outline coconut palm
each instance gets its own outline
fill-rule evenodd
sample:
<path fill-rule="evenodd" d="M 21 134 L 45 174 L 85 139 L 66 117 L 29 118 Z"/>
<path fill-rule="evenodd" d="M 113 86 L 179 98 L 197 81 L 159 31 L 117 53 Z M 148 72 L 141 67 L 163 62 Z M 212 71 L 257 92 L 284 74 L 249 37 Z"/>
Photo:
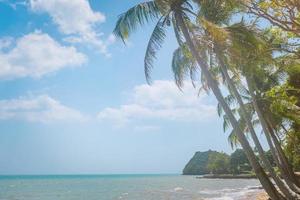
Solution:
<path fill-rule="evenodd" d="M 289 189 L 276 174 L 267 158 L 255 132 L 254 128 L 251 121 L 251 117 L 246 108 L 241 96 L 238 91 L 228 72 L 228 64 L 226 56 L 227 51 L 235 53 L 237 51 L 243 52 L 239 56 L 243 58 L 242 60 L 248 61 L 247 57 L 255 58 L 259 55 L 263 55 L 265 59 L 272 58 L 270 51 L 257 51 L 263 48 L 257 45 L 265 46 L 260 43 L 253 43 L 253 39 L 257 39 L 243 26 L 243 22 L 238 24 L 224 28 L 218 25 L 225 24 L 224 18 L 213 17 L 218 15 L 219 10 L 214 9 L 215 5 L 219 4 L 219 7 L 224 5 L 224 2 L 217 1 L 197 0 L 201 7 L 199 14 L 200 19 L 200 23 L 204 28 L 212 42 L 212 48 L 219 65 L 223 76 L 224 77 L 230 91 L 236 99 L 240 107 L 240 116 L 244 120 L 240 121 L 246 123 L 248 129 L 256 147 L 258 150 L 259 155 L 265 166 L 280 189 L 288 198 L 300 198 L 300 196 L 289 190 Z M 259 117 L 261 122 L 271 149 L 272 150 L 274 149 L 266 124 L 263 118 Z M 257 107 L 254 102 L 254 107 L 257 113 L 258 112 Z M 276 158 L 274 151 L 272 155 Z M 251 51 L 254 46 L 255 50 Z M 242 44 L 247 43 L 247 46 Z M 237 47 L 243 47 L 241 48 L 235 48 Z"/>
<path fill-rule="evenodd" d="M 236 130 L 238 138 L 254 170 L 262 185 L 272 199 L 282 199 L 282 196 L 276 189 L 257 160 L 253 151 L 243 132 L 240 128 L 237 120 L 224 98 L 220 90 L 217 80 L 210 70 L 206 53 L 200 45 L 204 41 L 203 45 L 206 47 L 205 40 L 200 41 L 199 37 L 203 31 L 193 24 L 191 19 L 195 14 L 193 11 L 193 6 L 188 0 L 155 0 L 142 3 L 132 8 L 119 17 L 114 33 L 125 41 L 130 34 L 130 33 L 136 29 L 138 25 L 143 25 L 152 19 L 156 19 L 158 20 L 150 39 L 146 53 L 145 60 L 145 71 L 147 79 L 149 80 L 149 74 L 153 66 L 153 61 L 155 57 L 157 49 L 159 49 L 165 36 L 165 27 L 172 25 L 174 29 L 176 37 L 181 48 L 188 47 L 188 51 L 197 65 L 199 66 L 208 86 L 212 91 L 228 117 L 232 125 Z M 180 51 L 183 52 L 184 48 Z"/>
<path fill-rule="evenodd" d="M 290 182 L 297 185 L 297 180 L 286 159 L 284 154 L 272 132 L 268 127 L 267 120 L 268 118 L 272 118 L 270 110 L 265 110 L 265 112 L 262 112 L 261 108 L 267 108 L 270 106 L 265 106 L 262 104 L 258 104 L 256 95 L 254 94 L 259 94 L 259 90 L 257 88 L 266 86 L 266 84 L 256 84 L 271 77 L 269 82 L 274 80 L 274 77 L 269 76 L 263 80 L 263 76 L 274 68 L 274 60 L 268 60 L 272 57 L 271 54 L 273 52 L 267 49 L 262 52 L 258 51 L 258 55 L 251 55 L 252 59 L 250 62 L 242 64 L 242 72 L 245 78 L 249 89 L 249 93 L 251 96 L 253 106 L 256 113 L 260 122 L 262 127 L 271 150 L 273 156 L 280 170 L 282 175 L 284 176 L 286 182 L 293 188 L 294 188 L 295 192 L 299 193 L 299 188 L 295 185 L 294 187 Z M 262 41 L 254 37 L 252 44 L 255 42 L 258 44 Z M 263 44 L 260 46 L 265 46 L 268 48 L 269 45 Z M 270 52 L 268 57 L 264 52 Z M 259 49 L 259 46 L 252 45 L 257 49 Z M 264 43 L 271 43 L 271 41 L 267 41 Z M 274 146 L 274 145 L 277 147 L 277 153 Z M 270 116 L 266 116 L 268 112 Z M 248 59 L 244 59 L 245 62 Z M 254 81 L 254 76 L 256 78 Z M 261 81 L 256 81 L 260 79 Z M 252 35 L 255 36 L 255 33 Z M 261 64 L 258 66 L 256 65 Z M 249 53 L 249 47 L 248 50 Z"/>
<path fill-rule="evenodd" d="M 275 172 L 266 156 L 262 147 L 260 143 L 254 128 L 251 122 L 251 118 L 250 114 L 246 111 L 245 105 L 235 85 L 231 79 L 228 72 L 226 58 L 220 49 L 222 48 L 217 41 L 215 44 L 215 51 L 216 55 L 218 58 L 220 65 L 221 70 L 230 89 L 230 90 L 235 97 L 236 98 L 241 110 L 240 115 L 245 121 L 249 130 L 251 136 L 258 151 L 259 155 L 260 158 L 281 191 L 289 198 L 291 198 L 300 197 L 292 191 L 289 191 L 289 189 L 283 182 L 280 178 Z M 269 145 L 272 151 L 273 149 L 273 145 L 271 141 L 269 133 L 263 120 L 265 120 L 263 118 L 259 117 L 262 126 Z M 256 112 L 258 112 L 256 104 L 254 104 L 254 109 L 255 107 Z M 247 57 L 244 59 L 247 60 Z M 248 52 L 250 52 L 248 48 Z M 249 64 L 248 67 L 250 67 Z"/>
<path fill-rule="evenodd" d="M 264 131 L 266 134 L 267 141 L 270 147 L 270 151 L 277 166 L 281 173 L 281 175 L 284 179 L 288 186 L 289 193 L 291 193 L 293 199 L 298 198 L 298 195 L 294 192 L 298 193 L 299 191 L 297 184 L 297 180 L 291 166 L 290 166 L 278 140 L 276 135 L 273 131 L 273 129 L 267 124 L 264 125 L 269 129 Z M 272 113 L 269 109 L 262 114 L 261 107 L 267 108 L 271 105 L 265 105 L 260 103 L 258 107 L 257 100 L 257 96 L 249 88 L 252 99 L 244 98 L 251 101 L 246 104 L 245 105 L 248 113 L 250 113 L 253 126 L 259 125 L 261 120 L 266 120 L 264 119 L 273 118 Z M 232 130 L 229 135 L 228 140 L 232 147 L 237 145 L 238 143 L 236 136 L 235 130 Z M 239 119 L 240 127 L 243 127 L 245 133 L 250 133 L 244 120 Z M 224 114 L 224 125 L 225 131 L 228 127 L 229 121 L 228 123 L 228 118 Z M 230 105 L 234 104 L 236 106 L 233 102 L 234 98 L 231 94 L 224 99 L 230 99 L 228 101 Z M 232 108 L 233 112 L 239 113 L 240 108 Z M 219 107 L 219 113 L 220 117 L 223 113 Z M 254 118 L 255 116 L 255 112 L 258 113 L 258 118 Z M 282 185 L 285 187 L 287 186 Z"/>
<path fill-rule="evenodd" d="M 215 1 L 198 0 L 197 2 L 201 4 L 201 7 L 199 16 L 204 18 L 198 20 L 202 23 L 200 24 L 205 26 L 207 32 L 212 38 L 212 43 L 214 46 L 213 50 L 218 60 L 221 67 L 222 74 L 225 78 L 226 81 L 229 86 L 229 91 L 234 95 L 237 100 L 240 107 L 240 111 L 242 119 L 240 119 L 240 123 L 247 124 L 247 128 L 250 132 L 250 136 L 251 135 L 258 150 L 261 159 L 275 181 L 278 186 L 287 198 L 295 199 L 300 197 L 295 192 L 291 191 L 289 187 L 277 176 L 265 154 L 263 149 L 260 143 L 253 127 L 250 116 L 246 109 L 244 104 L 237 90 L 235 85 L 232 81 L 227 71 L 227 68 L 224 62 L 222 53 L 223 52 L 219 50 L 223 48 L 219 43 L 220 41 L 226 44 L 227 35 L 223 28 L 215 26 L 222 23 L 226 19 L 224 16 L 228 16 L 229 11 L 224 14 L 222 18 L 218 18 L 220 9 L 215 9 L 215 6 L 219 8 L 225 4 L 223 2 Z M 266 133 L 267 140 L 269 143 L 271 150 L 274 150 L 274 147 L 271 140 L 269 133 L 265 128 L 264 130 Z M 239 24 L 236 26 L 230 27 L 227 29 L 236 31 L 237 28 L 241 28 Z M 278 167 L 283 170 L 287 168 L 287 165 L 283 167 L 278 164 Z M 299 190 L 292 185 L 292 188 L 294 188 L 297 193 Z M 272 151 L 275 158 L 278 156 Z M 266 58 L 269 58 L 270 56 L 265 54 Z M 285 179 L 288 182 L 289 177 Z M 214 19 L 213 16 L 218 16 Z M 229 121 L 227 116 L 226 115 L 227 121 Z M 236 37 L 239 39 L 244 40 L 238 37 Z M 294 181 L 296 179 L 290 179 Z M 228 11 L 226 8 L 225 11 Z M 180 72 L 180 70 L 177 71 Z"/>
<path fill-rule="evenodd" d="M 242 96 L 244 101 L 245 100 L 253 105 L 252 108 L 257 114 L 258 119 L 254 119 L 256 125 L 257 121 L 262 123 L 262 127 L 264 131 L 267 135 L 266 136 L 271 151 L 275 161 L 280 170 L 282 175 L 287 174 L 289 178 L 285 178 L 286 180 L 290 179 L 297 184 L 297 180 L 291 167 L 287 160 L 286 156 L 283 151 L 280 143 L 277 136 L 278 129 L 282 127 L 284 122 L 283 118 L 279 115 L 275 115 L 270 109 L 271 104 L 269 99 L 266 99 L 266 92 L 272 88 L 276 86 L 280 85 L 280 82 L 284 76 L 281 69 L 272 72 L 272 69 L 274 69 L 274 62 L 264 62 L 258 61 L 255 65 L 252 65 L 250 69 L 249 65 L 247 65 L 247 72 L 245 72 L 245 69 L 242 69 L 248 88 L 247 93 L 248 97 Z M 240 92 L 244 93 L 245 88 Z M 234 139 L 234 135 L 230 138 Z M 240 88 L 241 86 L 237 87 Z"/>

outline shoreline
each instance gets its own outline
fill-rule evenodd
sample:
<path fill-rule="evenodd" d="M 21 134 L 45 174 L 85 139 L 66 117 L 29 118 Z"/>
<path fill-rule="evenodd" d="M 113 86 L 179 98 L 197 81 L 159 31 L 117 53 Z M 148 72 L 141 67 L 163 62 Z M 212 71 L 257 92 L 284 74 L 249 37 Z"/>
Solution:
<path fill-rule="evenodd" d="M 268 195 L 264 192 L 262 191 L 258 191 L 260 192 L 250 192 L 250 193 L 245 195 L 244 198 L 240 199 L 241 200 L 269 200 L 269 199 Z"/>
<path fill-rule="evenodd" d="M 196 176 L 197 179 L 257 179 L 256 175 L 252 174 L 241 174 L 237 175 L 229 174 L 206 174 L 208 175 Z"/>
<path fill-rule="evenodd" d="M 253 174 L 242 174 L 238 175 L 226 174 L 217 175 L 209 174 L 208 175 L 198 176 L 195 178 L 200 179 L 257 179 L 257 177 Z M 256 192 L 251 193 L 251 192 L 247 195 L 246 195 L 245 199 L 240 199 L 243 200 L 270 200 L 270 199 L 266 192 L 265 192 L 262 187 L 262 191 Z M 300 180 L 300 172 L 295 172 L 296 177 Z"/>
<path fill-rule="evenodd" d="M 197 176 L 195 177 L 198 179 L 257 179 L 257 177 L 255 175 L 251 174 L 242 174 L 238 175 L 226 174 L 219 175 L 207 174 L 209 175 Z M 268 195 L 264 191 L 262 187 L 261 186 L 261 191 L 255 191 L 251 192 L 251 188 L 249 189 L 249 193 L 245 195 L 245 197 L 240 200 L 269 200 L 269 199 Z"/>

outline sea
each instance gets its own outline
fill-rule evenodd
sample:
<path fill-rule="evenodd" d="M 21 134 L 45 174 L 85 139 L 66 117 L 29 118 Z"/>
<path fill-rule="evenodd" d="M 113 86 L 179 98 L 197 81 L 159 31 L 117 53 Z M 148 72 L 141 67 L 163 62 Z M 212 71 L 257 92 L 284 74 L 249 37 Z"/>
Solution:
<path fill-rule="evenodd" d="M 255 200 L 253 195 L 261 191 L 259 182 L 254 179 L 244 180 L 236 179 L 232 180 L 210 179 L 200 179 L 194 176 L 170 175 L 52 175 L 46 176 L 0 176 L 0 200 L 247 200 Z"/>

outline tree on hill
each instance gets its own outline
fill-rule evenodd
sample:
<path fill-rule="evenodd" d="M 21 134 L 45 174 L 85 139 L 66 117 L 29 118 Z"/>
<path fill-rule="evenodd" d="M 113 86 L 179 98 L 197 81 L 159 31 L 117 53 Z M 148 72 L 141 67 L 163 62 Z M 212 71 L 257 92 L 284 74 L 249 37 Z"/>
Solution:
<path fill-rule="evenodd" d="M 218 153 L 220 152 L 213 154 L 209 155 L 208 161 L 207 168 L 211 173 L 216 174 L 228 174 L 230 171 L 230 156 L 224 153 Z"/>
<path fill-rule="evenodd" d="M 210 172 L 207 168 L 208 160 L 210 155 L 215 154 L 219 153 L 218 152 L 209 150 L 210 151 L 200 152 L 196 152 L 194 155 L 186 165 L 183 170 L 183 174 L 186 175 L 201 175 L 210 173 Z"/>

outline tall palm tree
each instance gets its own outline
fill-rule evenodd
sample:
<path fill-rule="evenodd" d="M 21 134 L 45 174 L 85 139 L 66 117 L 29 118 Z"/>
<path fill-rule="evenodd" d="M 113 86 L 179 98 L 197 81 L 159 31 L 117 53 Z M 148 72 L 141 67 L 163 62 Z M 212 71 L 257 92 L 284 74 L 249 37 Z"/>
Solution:
<path fill-rule="evenodd" d="M 227 42 L 229 38 L 225 35 L 233 35 L 233 43 L 250 43 L 253 41 L 247 41 L 243 38 L 249 39 L 249 33 L 239 28 L 245 28 L 239 24 L 227 28 L 227 33 L 224 28 L 218 26 L 225 23 L 230 15 L 230 12 L 224 12 L 228 15 L 226 15 L 221 18 L 217 16 L 221 15 L 218 13 L 220 9 L 215 9 L 215 7 L 219 7 L 224 6 L 224 2 L 203 0 L 197 0 L 201 5 L 199 16 L 203 18 L 200 20 L 201 25 L 205 26 L 207 32 L 212 41 L 213 47 L 212 47 L 216 57 L 222 73 L 228 86 L 229 91 L 233 94 L 237 101 L 240 106 L 240 115 L 243 120 L 242 121 L 246 123 L 251 136 L 258 150 L 260 158 L 263 162 L 278 186 L 286 196 L 290 196 L 290 198 L 300 198 L 299 196 L 291 191 L 289 191 L 279 177 L 277 176 L 265 154 L 263 149 L 258 139 L 254 129 L 251 121 L 251 117 L 247 111 L 241 96 L 238 91 L 228 72 L 228 64 L 226 61 L 226 55 L 227 51 L 233 51 L 228 49 L 227 45 L 228 46 Z M 265 131 L 267 140 L 270 146 L 271 150 L 275 150 L 271 140 L 270 135 L 263 120 L 262 115 L 259 119 L 262 123 L 263 130 Z M 254 48 L 249 45 L 247 46 L 242 46 L 245 50 L 238 49 L 236 50 L 241 51 L 245 54 L 240 54 L 243 58 L 243 60 L 247 60 L 247 55 L 249 55 L 249 50 L 250 52 Z M 267 58 L 272 58 L 271 54 L 266 54 L 270 51 L 266 51 L 262 54 Z M 252 52 L 256 53 L 260 48 L 255 44 L 250 44 L 258 48 Z M 236 34 L 236 28 L 238 31 L 238 37 L 235 38 Z M 252 53 L 250 57 L 254 57 L 257 56 Z M 277 155 L 272 151 L 276 160 Z M 257 107 L 254 103 L 254 107 L 257 112 Z M 250 39 L 254 38 L 250 34 Z M 294 193 L 292 197 L 290 193 Z M 240 35 L 245 38 L 239 37 Z M 231 45 L 234 47 L 237 45 Z M 282 165 L 277 165 L 280 167 Z"/>
<path fill-rule="evenodd" d="M 272 121 L 276 118 L 270 109 L 270 105 L 269 101 L 264 100 L 262 92 L 266 93 L 271 88 L 279 84 L 276 79 L 278 79 L 278 73 L 271 73 L 262 66 L 256 66 L 252 65 L 251 68 L 253 68 L 246 73 L 248 73 L 245 77 L 249 90 L 247 90 L 247 96 L 242 96 L 247 102 L 247 110 L 253 120 L 252 124 L 257 126 L 257 122 L 261 122 L 268 143 L 270 147 L 271 152 L 275 162 L 284 180 L 287 184 L 294 192 L 299 193 L 299 189 L 297 185 L 297 179 L 283 151 L 275 133 L 274 132 L 272 127 L 274 127 L 270 121 Z M 231 144 L 233 146 L 237 144 L 236 136 L 234 131 L 232 131 L 229 137 L 229 141 Z M 236 101 L 233 95 L 229 95 L 226 97 L 228 104 L 236 106 Z M 240 126 L 245 128 L 245 132 L 249 131 L 248 130 L 244 120 L 240 120 Z M 225 114 L 224 119 L 224 127 L 226 128 L 228 125 L 228 120 Z M 218 107 L 218 111 L 220 117 L 223 113 L 219 106 Z M 282 123 L 282 119 L 276 119 L 277 123 Z M 257 118 L 253 119 L 255 112 L 257 113 Z M 245 88 L 242 88 L 242 93 L 245 94 Z M 233 108 L 233 110 L 240 110 L 240 108 Z M 266 62 L 265 65 L 269 65 Z M 235 83 L 236 86 L 239 83 Z M 252 97 L 248 97 L 249 94 Z M 295 193 L 294 196 L 298 196 Z M 249 67 L 249 63 L 247 66 Z"/>
<path fill-rule="evenodd" d="M 226 51 L 226 41 L 227 39 L 225 31 L 222 31 L 222 27 L 216 26 L 223 23 L 225 18 L 218 18 L 219 14 L 219 9 L 215 9 L 216 4 L 217 5 L 221 6 L 225 3 L 218 1 L 197 0 L 199 1 L 201 7 L 199 17 L 201 17 L 199 21 L 204 28 L 209 38 L 211 38 L 211 42 L 213 46 L 212 48 L 215 55 L 219 63 L 222 74 L 223 75 L 228 86 L 229 91 L 233 94 L 237 101 L 240 106 L 240 115 L 250 131 L 253 141 L 257 148 L 261 159 L 270 173 L 273 178 L 278 186 L 281 190 L 286 196 L 291 196 L 290 193 L 291 193 L 278 176 L 277 176 L 265 154 L 252 125 L 250 117 L 246 110 L 242 99 L 228 73 L 228 70 L 225 62 L 225 58 L 224 54 Z"/>
<path fill-rule="evenodd" d="M 242 60 L 246 63 L 240 64 L 245 66 L 240 68 L 242 68 L 242 72 L 246 80 L 249 89 L 249 93 L 251 96 L 253 107 L 257 115 L 262 127 L 269 145 L 275 161 L 281 161 L 276 163 L 285 178 L 285 180 L 291 187 L 295 192 L 299 193 L 299 189 L 297 186 L 297 180 L 294 174 L 286 161 L 285 157 L 282 153 L 281 149 L 273 135 L 273 138 L 266 121 L 266 117 L 263 115 L 259 105 L 258 106 L 257 100 L 255 95 L 258 91 L 253 88 L 258 88 L 263 85 L 257 85 L 256 81 L 250 81 L 254 79 L 252 78 L 259 76 L 256 74 L 263 75 L 259 70 L 264 72 L 266 66 L 269 70 L 275 67 L 269 65 L 270 62 L 271 65 L 275 64 L 272 58 L 272 52 L 271 50 L 273 47 L 269 45 L 271 43 L 268 41 L 262 41 L 263 37 L 262 39 L 256 38 L 255 33 L 251 32 L 251 30 L 247 30 L 248 34 L 252 34 L 252 38 L 251 41 L 247 41 L 255 48 L 254 54 L 249 53 L 252 48 L 248 48 L 248 53 L 252 59 L 250 59 L 250 62 L 245 59 Z M 274 144 L 275 144 L 278 150 L 278 155 L 275 149 Z M 262 62 L 262 65 L 256 66 L 259 62 Z M 263 47 L 263 51 L 258 50 Z M 262 80 L 262 76 L 260 79 Z M 257 81 L 259 78 L 256 79 Z"/>
<path fill-rule="evenodd" d="M 224 51 L 226 54 L 226 47 L 217 40 L 212 38 L 214 45 L 213 49 L 216 56 L 218 60 L 221 71 L 229 88 L 229 91 L 233 94 L 237 101 L 240 107 L 240 114 L 241 118 L 243 118 L 246 123 L 249 130 L 251 136 L 258 151 L 260 158 L 279 188 L 283 193 L 283 194 L 289 198 L 300 198 L 300 196 L 290 190 L 275 172 L 272 166 L 267 158 L 261 145 L 251 121 L 251 117 L 245 107 L 243 100 L 230 76 L 228 72 L 228 65 Z M 265 133 L 271 149 L 273 149 L 273 145 L 270 141 L 269 134 L 266 130 L 267 130 L 265 124 L 262 123 Z M 216 25 L 208 21 L 210 27 Z M 247 61 L 247 56 L 243 58 Z M 214 27 L 215 30 L 218 27 Z M 247 50 L 251 52 L 249 48 Z M 233 28 L 230 27 L 229 30 Z"/>
<path fill-rule="evenodd" d="M 266 118 L 263 114 L 258 104 L 256 96 L 254 92 L 255 91 L 253 87 L 253 82 L 251 82 L 249 77 L 245 77 L 249 88 L 249 91 L 253 101 L 254 108 L 260 121 L 268 143 L 270 147 L 271 153 L 284 179 L 288 186 L 297 193 L 299 194 L 300 190 L 298 186 L 298 182 L 296 177 L 289 164 L 274 134 L 270 128 L 267 123 Z M 295 197 L 299 198 L 299 195 L 295 195 Z"/>
<path fill-rule="evenodd" d="M 117 23 L 114 33 L 125 41 L 131 32 L 136 29 L 138 25 L 142 25 L 152 18 L 157 18 L 158 21 L 150 39 L 146 53 L 145 60 L 145 67 L 146 77 L 149 78 L 149 73 L 153 65 L 153 60 L 156 54 L 156 50 L 161 46 L 162 41 L 165 36 L 164 28 L 172 24 L 179 44 L 180 46 L 184 46 L 185 43 L 188 48 L 188 50 L 200 68 L 204 77 L 209 87 L 213 92 L 218 101 L 229 118 L 230 122 L 236 131 L 239 140 L 254 170 L 262 185 L 271 198 L 275 200 L 279 199 L 283 199 L 282 195 L 278 192 L 268 177 L 258 161 L 257 161 L 254 153 L 247 139 L 240 128 L 238 122 L 224 98 L 219 88 L 217 81 L 209 69 L 206 57 L 199 45 L 196 33 L 198 32 L 197 28 L 191 21 L 189 16 L 194 15 L 192 4 L 186 0 L 158 0 L 154 1 L 149 1 L 138 5 L 128 10 L 125 14 L 121 15 Z"/>
<path fill-rule="evenodd" d="M 255 132 L 255 130 L 251 122 L 251 117 L 247 111 L 245 107 L 244 103 L 238 91 L 230 77 L 228 71 L 228 64 L 225 56 L 224 55 L 224 51 L 226 54 L 226 50 L 224 49 L 224 45 L 220 45 L 220 43 L 215 39 L 214 47 L 214 51 L 218 59 L 221 70 L 224 77 L 229 87 L 229 89 L 235 97 L 240 107 L 240 115 L 246 123 L 249 130 L 251 136 L 258 151 L 260 157 L 269 173 L 276 183 L 279 189 L 284 193 L 286 197 L 291 199 L 300 198 L 300 197 L 296 192 L 300 192 L 294 182 L 289 185 L 290 181 L 289 176 L 285 177 L 285 181 L 285 182 L 276 174 L 272 166 L 267 158 Z M 262 126 L 269 145 L 275 160 L 276 160 L 277 156 L 275 153 L 273 144 L 271 140 L 270 135 L 263 120 L 263 118 L 259 117 Z M 242 47 L 247 51 L 249 51 L 240 55 L 243 56 L 243 60 L 247 60 L 249 52 L 251 52 L 251 48 L 247 48 L 246 46 Z M 278 163 L 278 166 L 282 172 L 285 172 L 284 167 Z M 241 41 L 241 38 L 237 37 L 234 37 L 234 40 Z M 238 34 L 243 33 L 243 30 L 238 29 Z M 211 24 L 211 22 L 208 22 L 210 26 L 215 26 L 215 24 Z M 249 57 L 255 58 L 254 53 Z M 257 106 L 254 105 L 255 111 L 257 112 Z M 268 55 L 264 54 L 264 56 L 268 58 Z M 233 27 L 226 28 L 230 30 Z M 217 26 L 212 28 L 217 29 Z M 249 64 L 248 67 L 252 67 Z M 243 35 L 244 37 L 248 35 Z M 245 41 L 248 42 L 250 41 Z"/>
<path fill-rule="evenodd" d="M 266 56 L 262 53 L 258 59 L 258 56 L 252 56 L 257 61 L 253 62 L 253 60 L 245 65 L 245 67 L 239 67 L 242 72 L 241 72 L 244 76 L 248 87 L 247 94 L 247 99 L 244 95 L 245 100 L 252 104 L 251 110 L 255 110 L 253 114 L 257 113 L 258 119 L 255 119 L 255 122 L 260 122 L 267 139 L 270 149 L 278 167 L 282 175 L 286 181 L 290 180 L 297 185 L 297 180 L 295 175 L 288 161 L 286 156 L 283 151 L 280 143 L 276 135 L 277 130 L 282 127 L 283 120 L 282 116 L 274 114 L 270 109 L 271 104 L 269 100 L 265 98 L 266 93 L 273 87 L 280 85 L 283 76 L 282 69 L 278 69 L 274 72 L 272 72 L 275 66 L 274 64 L 278 63 L 273 60 L 269 61 L 270 60 L 264 61 L 264 59 L 271 56 Z M 242 93 L 244 93 L 245 88 L 243 88 Z M 296 188 L 296 193 L 300 190 Z M 234 140 L 234 133 L 232 137 Z M 252 49 L 244 47 L 246 49 Z M 242 59 L 245 61 L 246 59 Z"/>

